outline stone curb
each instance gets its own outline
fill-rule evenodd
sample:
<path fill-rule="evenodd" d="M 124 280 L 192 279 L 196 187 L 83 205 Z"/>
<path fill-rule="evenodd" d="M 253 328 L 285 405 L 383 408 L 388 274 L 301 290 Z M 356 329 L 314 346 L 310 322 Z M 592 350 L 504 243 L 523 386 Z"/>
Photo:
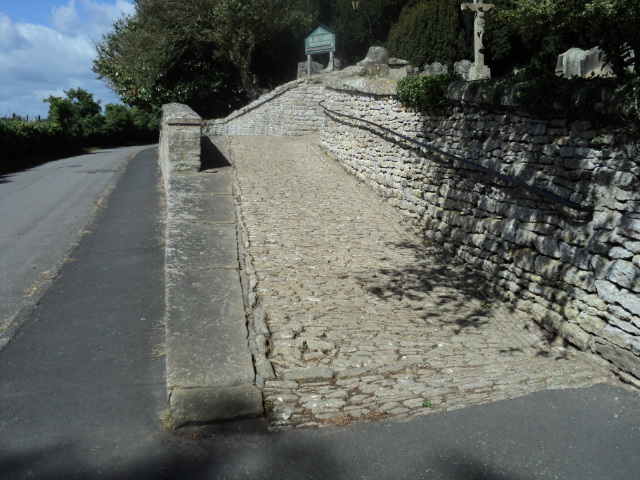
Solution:
<path fill-rule="evenodd" d="M 205 172 L 173 172 L 166 183 L 167 207 L 166 252 L 166 380 L 171 428 L 178 428 L 260 416 L 264 413 L 262 393 L 256 384 L 256 376 L 249 342 L 239 264 L 235 205 L 233 197 L 233 175 L 231 166 L 210 168 Z"/>

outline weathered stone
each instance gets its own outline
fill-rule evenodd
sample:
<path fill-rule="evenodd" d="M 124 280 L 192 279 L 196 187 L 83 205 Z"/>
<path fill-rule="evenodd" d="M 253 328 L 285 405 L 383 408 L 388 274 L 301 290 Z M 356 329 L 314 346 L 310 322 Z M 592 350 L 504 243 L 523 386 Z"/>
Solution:
<path fill-rule="evenodd" d="M 620 347 L 611 344 L 603 340 L 596 342 L 595 347 L 596 352 L 600 354 L 604 358 L 610 361 L 623 370 L 633 375 L 637 378 L 640 378 L 640 362 L 638 362 L 638 357 L 629 351 Z"/>
<path fill-rule="evenodd" d="M 462 60 L 454 63 L 454 72 L 460 74 L 464 80 L 469 80 L 469 72 L 472 66 L 472 62 L 468 60 Z"/>
<path fill-rule="evenodd" d="M 166 187 L 172 172 L 197 172 L 200 168 L 201 130 L 202 118 L 185 105 L 172 103 L 163 105 L 162 127 L 160 136 L 159 161 Z"/>
<path fill-rule="evenodd" d="M 608 76 L 612 76 L 612 70 L 606 62 L 604 58 L 604 52 L 597 47 L 589 50 L 584 50 L 577 48 L 571 48 L 559 56 L 556 67 L 556 74 L 564 76 L 568 78 L 579 77 Z"/>
<path fill-rule="evenodd" d="M 424 68 L 423 69 L 425 74 L 432 75 L 439 75 L 446 74 L 448 71 L 448 67 L 438 62 L 435 62 L 431 64 L 425 64 Z"/>
<path fill-rule="evenodd" d="M 620 292 L 618 288 L 614 285 L 607 281 L 599 280 L 595 282 L 595 287 L 599 296 L 604 302 L 609 303 L 615 303 L 620 296 Z"/>
<path fill-rule="evenodd" d="M 317 382 L 330 381 L 335 377 L 335 373 L 332 369 L 326 368 L 309 368 L 302 370 L 296 370 L 288 372 L 284 375 L 285 380 L 289 380 L 299 382 Z"/>
<path fill-rule="evenodd" d="M 543 256 L 538 256 L 535 260 L 535 270 L 537 274 L 548 280 L 555 279 L 553 278 L 557 277 L 563 264 L 556 260 Z"/>
<path fill-rule="evenodd" d="M 584 351 L 589 349 L 592 342 L 592 337 L 590 335 L 577 325 L 571 324 L 565 322 L 560 326 L 559 331 L 560 336 L 568 341 L 579 349 Z"/>
<path fill-rule="evenodd" d="M 607 324 L 605 321 L 598 317 L 581 312 L 578 316 L 577 322 L 580 327 L 587 332 L 591 333 L 597 337 L 601 337 L 603 331 Z"/>
<path fill-rule="evenodd" d="M 615 260 L 608 265 L 606 272 L 606 278 L 610 281 L 620 286 L 638 291 L 640 292 L 640 269 L 630 262 L 622 260 Z"/>

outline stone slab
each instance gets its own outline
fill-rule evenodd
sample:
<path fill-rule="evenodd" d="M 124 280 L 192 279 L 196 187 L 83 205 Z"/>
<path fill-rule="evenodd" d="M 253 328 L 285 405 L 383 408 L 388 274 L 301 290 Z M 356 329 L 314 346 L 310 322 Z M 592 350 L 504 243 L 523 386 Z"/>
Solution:
<path fill-rule="evenodd" d="M 170 191 L 168 197 L 168 203 L 169 215 L 173 221 L 182 221 L 218 223 L 236 223 L 236 218 L 235 207 L 233 199 L 231 195 L 220 195 L 212 193 L 196 195 L 185 192 Z"/>
<path fill-rule="evenodd" d="M 177 193 L 202 195 L 219 194 L 232 194 L 233 185 L 232 172 L 230 168 L 220 168 L 211 171 L 192 174 L 176 174 L 172 175 L 168 182 L 169 188 Z"/>
<path fill-rule="evenodd" d="M 175 388 L 224 387 L 253 383 L 255 378 L 252 359 L 248 344 L 244 307 L 238 271 L 232 270 L 169 270 L 166 275 L 167 301 L 167 374 L 167 385 L 170 390 Z"/>
<path fill-rule="evenodd" d="M 173 428 L 210 423 L 214 421 L 234 420 L 259 416 L 263 413 L 262 394 L 260 389 L 253 385 L 241 385 L 239 386 L 208 388 L 192 388 L 188 389 L 176 388 L 171 392 L 170 398 L 171 420 Z"/>
<path fill-rule="evenodd" d="M 167 226 L 166 262 L 167 268 L 176 269 L 209 269 L 213 268 L 238 269 L 238 254 L 235 224 L 214 224 L 181 222 Z"/>

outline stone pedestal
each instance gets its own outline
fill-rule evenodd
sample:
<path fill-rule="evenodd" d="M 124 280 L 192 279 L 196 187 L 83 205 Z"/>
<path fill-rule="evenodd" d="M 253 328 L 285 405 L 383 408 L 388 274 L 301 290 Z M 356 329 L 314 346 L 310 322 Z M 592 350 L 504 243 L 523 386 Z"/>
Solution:
<path fill-rule="evenodd" d="M 486 65 L 475 65 L 475 64 L 470 67 L 469 72 L 469 80 L 480 80 L 487 79 L 491 78 L 490 68 Z"/>

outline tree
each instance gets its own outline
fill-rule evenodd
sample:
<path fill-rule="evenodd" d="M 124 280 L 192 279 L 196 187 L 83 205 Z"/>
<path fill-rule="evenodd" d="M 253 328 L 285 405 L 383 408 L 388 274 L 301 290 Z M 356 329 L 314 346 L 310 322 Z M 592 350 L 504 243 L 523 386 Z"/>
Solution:
<path fill-rule="evenodd" d="M 270 40 L 284 32 L 291 34 L 304 31 L 310 24 L 309 9 L 303 0 L 135 0 L 136 11 L 133 16 L 123 18 L 114 24 L 114 30 L 105 36 L 97 46 L 98 58 L 94 63 L 94 70 L 107 80 L 116 93 L 125 95 L 122 100 L 131 105 L 158 105 L 157 100 L 169 97 L 191 97 L 202 98 L 203 80 L 209 80 L 210 97 L 214 97 L 216 88 L 230 96 L 234 107 L 239 93 L 236 85 L 239 80 L 250 99 L 257 98 L 259 94 L 251 69 L 253 54 L 259 44 L 268 44 Z"/>
<path fill-rule="evenodd" d="M 58 97 L 50 96 L 43 101 L 49 103 L 49 118 L 51 122 L 61 127 L 66 134 L 71 137 L 85 139 L 90 139 L 95 138 L 101 135 L 104 122 L 104 118 L 101 114 L 101 108 L 99 102 L 94 100 L 92 94 L 81 88 L 64 91 L 66 97 Z"/>
<path fill-rule="evenodd" d="M 420 66 L 437 61 L 441 63 L 451 65 L 455 62 L 465 57 L 467 51 L 464 40 L 464 35 L 460 20 L 460 11 L 459 2 L 450 0 L 417 0 L 404 7 L 398 21 L 392 28 L 389 34 L 388 47 L 390 55 L 405 59 L 415 66 Z"/>
<path fill-rule="evenodd" d="M 130 108 L 123 105 L 115 104 L 107 104 L 105 107 L 105 123 L 104 128 L 105 136 L 112 142 L 117 139 L 121 141 L 138 142 L 151 141 L 157 139 L 157 134 L 159 127 L 159 121 L 158 116 L 140 110 L 136 108 Z"/>
<path fill-rule="evenodd" d="M 617 77 L 623 77 L 628 66 L 638 75 L 640 71 L 640 3 L 623 0 L 551 0 L 543 2 L 536 0 L 518 0 L 512 8 L 502 12 L 502 18 L 524 37 L 529 38 L 555 36 L 566 43 L 571 40 L 572 46 L 587 48 L 598 46 L 605 52 L 606 58 Z M 556 55 L 563 53 L 559 50 Z"/>
<path fill-rule="evenodd" d="M 175 32 L 150 15 L 140 17 L 136 16 L 122 18 L 114 23 L 112 31 L 103 37 L 102 41 L 96 45 L 97 55 L 93 69 L 126 104 L 148 111 L 158 110 L 163 103 L 178 102 L 188 104 L 197 112 L 206 117 L 223 116 L 241 105 L 246 99 L 239 84 L 239 77 L 230 63 L 214 58 L 211 45 L 180 40 Z"/>
<path fill-rule="evenodd" d="M 360 0 L 358 9 L 354 10 L 352 0 L 321 0 L 316 2 L 317 6 L 317 15 L 318 21 L 328 26 L 336 32 L 337 54 L 348 63 L 352 64 L 363 59 L 372 43 L 379 46 L 385 45 L 390 30 L 393 24 L 397 19 L 407 0 Z"/>

